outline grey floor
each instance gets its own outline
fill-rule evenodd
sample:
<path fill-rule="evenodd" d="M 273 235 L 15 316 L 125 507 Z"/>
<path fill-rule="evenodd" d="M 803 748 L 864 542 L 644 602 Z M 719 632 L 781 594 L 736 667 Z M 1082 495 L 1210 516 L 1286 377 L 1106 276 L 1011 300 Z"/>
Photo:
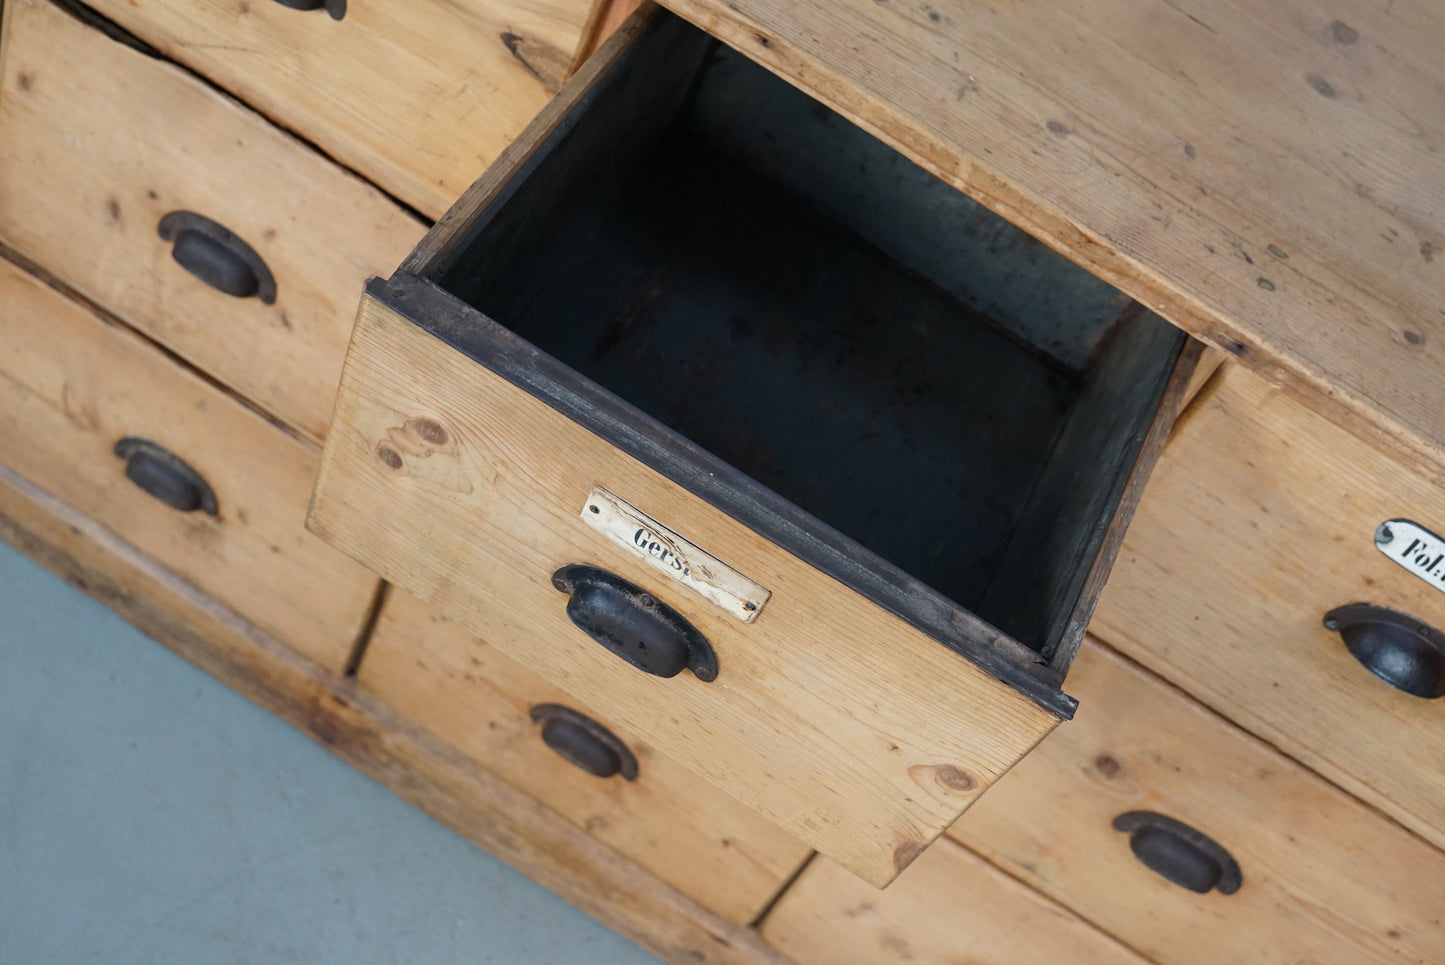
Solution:
<path fill-rule="evenodd" d="M 576 963 L 626 965 L 659 961 L 477 849 L 334 758 L 309 740 L 179 659 L 96 603 L 0 544 L 0 963 L 309 963 Z"/>

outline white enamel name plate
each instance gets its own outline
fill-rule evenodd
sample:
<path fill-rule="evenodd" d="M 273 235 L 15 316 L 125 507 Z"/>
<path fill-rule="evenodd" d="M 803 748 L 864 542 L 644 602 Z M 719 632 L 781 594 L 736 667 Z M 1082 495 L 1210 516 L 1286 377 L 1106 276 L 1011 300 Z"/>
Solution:
<path fill-rule="evenodd" d="M 753 623 L 771 595 L 769 591 L 677 534 L 602 487 L 595 487 L 588 496 L 580 515 L 587 524 L 636 556 L 653 568 L 682 584 L 744 622 Z"/>
<path fill-rule="evenodd" d="M 1408 519 L 1393 519 L 1380 524 L 1375 533 L 1375 543 L 1378 549 L 1395 562 L 1438 589 L 1445 592 L 1445 540 Z"/>

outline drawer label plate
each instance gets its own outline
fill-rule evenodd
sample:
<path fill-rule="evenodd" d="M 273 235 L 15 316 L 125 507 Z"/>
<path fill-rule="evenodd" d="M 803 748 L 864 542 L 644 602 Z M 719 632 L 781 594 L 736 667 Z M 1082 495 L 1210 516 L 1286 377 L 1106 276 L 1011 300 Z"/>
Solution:
<path fill-rule="evenodd" d="M 653 568 L 682 584 L 744 622 L 753 623 L 770 597 L 771 592 L 600 486 L 594 488 L 585 502 L 580 515 L 584 522 Z"/>
<path fill-rule="evenodd" d="M 1445 540 L 1411 520 L 1393 519 L 1380 524 L 1375 533 L 1375 544 L 1380 551 L 1392 560 L 1439 590 L 1445 591 Z"/>

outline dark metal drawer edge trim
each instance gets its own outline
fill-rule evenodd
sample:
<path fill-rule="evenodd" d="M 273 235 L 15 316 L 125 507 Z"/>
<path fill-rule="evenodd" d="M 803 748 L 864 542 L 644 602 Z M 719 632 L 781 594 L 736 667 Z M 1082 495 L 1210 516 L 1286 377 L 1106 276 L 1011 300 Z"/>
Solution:
<path fill-rule="evenodd" d="M 765 487 L 591 380 L 587 379 L 428 280 L 398 270 L 389 281 L 373 277 L 366 286 L 367 293 L 435 337 L 783 548 L 966 658 L 1062 720 L 1072 719 L 1078 702 L 1060 690 L 1061 677 L 1033 651 Z"/>

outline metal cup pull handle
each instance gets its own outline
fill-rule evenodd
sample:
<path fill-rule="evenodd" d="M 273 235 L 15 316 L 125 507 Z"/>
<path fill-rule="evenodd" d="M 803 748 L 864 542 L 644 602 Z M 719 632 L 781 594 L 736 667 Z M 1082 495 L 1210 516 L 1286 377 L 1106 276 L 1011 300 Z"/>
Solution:
<path fill-rule="evenodd" d="M 565 760 L 587 773 L 600 778 L 607 778 L 620 774 L 624 780 L 633 781 L 638 777 L 638 765 L 635 757 L 625 743 L 597 721 L 566 706 L 555 704 L 539 704 L 530 711 L 531 720 L 542 724 L 541 738 L 545 744 Z"/>
<path fill-rule="evenodd" d="M 346 14 L 346 0 L 274 0 L 280 4 L 291 9 L 302 10 L 309 10 L 324 9 L 335 20 L 340 21 Z"/>
<path fill-rule="evenodd" d="M 1376 676 L 1403 692 L 1426 699 L 1445 696 L 1445 634 L 1407 614 L 1364 603 L 1356 603 L 1334 609 L 1324 616 L 1324 627 L 1339 633 L 1352 655 Z"/>
<path fill-rule="evenodd" d="M 273 304 L 276 298 L 276 285 L 272 273 L 256 251 L 228 229 L 218 223 L 193 212 L 177 210 L 167 214 L 159 221 L 158 232 L 163 240 L 173 242 L 172 258 L 195 277 L 221 292 L 240 298 L 256 297 L 266 304 Z"/>
<path fill-rule="evenodd" d="M 218 515 L 218 503 L 213 490 L 200 474 L 175 454 L 154 442 L 138 437 L 125 437 L 115 443 L 114 450 L 116 455 L 126 460 L 125 474 L 130 481 L 152 497 L 181 512 L 202 511 L 213 516 Z"/>
<path fill-rule="evenodd" d="M 1225 895 L 1236 893 L 1242 885 L 1242 874 L 1236 861 L 1222 846 L 1192 827 L 1167 816 L 1147 811 L 1133 811 L 1121 814 L 1113 820 L 1113 828 L 1130 834 L 1130 847 L 1135 856 L 1148 868 L 1175 884 L 1202 895 L 1214 889 Z"/>
<path fill-rule="evenodd" d="M 643 589 L 607 571 L 587 565 L 575 564 L 559 568 L 551 578 L 556 590 L 569 594 L 566 611 L 572 622 L 600 644 L 638 669 L 657 676 L 670 678 L 687 668 L 700 680 L 710 683 L 718 674 L 717 658 L 707 639 L 676 611 Z"/>

